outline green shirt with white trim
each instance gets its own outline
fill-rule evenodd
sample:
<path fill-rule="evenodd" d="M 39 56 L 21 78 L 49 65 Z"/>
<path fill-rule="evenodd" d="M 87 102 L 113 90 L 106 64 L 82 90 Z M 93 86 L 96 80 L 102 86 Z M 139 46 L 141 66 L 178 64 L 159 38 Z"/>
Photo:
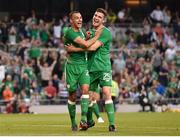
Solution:
<path fill-rule="evenodd" d="M 90 52 L 88 54 L 88 68 L 90 72 L 99 71 L 109 71 L 111 70 L 110 53 L 110 47 L 112 43 L 112 35 L 109 29 L 105 27 L 104 27 L 101 34 L 98 39 L 102 44 L 96 51 Z M 91 32 L 93 36 L 95 34 L 95 30 L 92 29 Z"/>

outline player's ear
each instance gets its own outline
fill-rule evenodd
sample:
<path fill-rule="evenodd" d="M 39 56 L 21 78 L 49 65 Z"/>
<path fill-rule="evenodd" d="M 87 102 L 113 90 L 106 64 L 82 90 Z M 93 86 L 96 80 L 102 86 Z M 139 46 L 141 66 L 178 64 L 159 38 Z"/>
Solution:
<path fill-rule="evenodd" d="M 103 22 L 104 24 L 107 20 L 107 18 L 104 18 Z"/>
<path fill-rule="evenodd" d="M 70 23 L 72 23 L 72 19 L 70 19 Z"/>

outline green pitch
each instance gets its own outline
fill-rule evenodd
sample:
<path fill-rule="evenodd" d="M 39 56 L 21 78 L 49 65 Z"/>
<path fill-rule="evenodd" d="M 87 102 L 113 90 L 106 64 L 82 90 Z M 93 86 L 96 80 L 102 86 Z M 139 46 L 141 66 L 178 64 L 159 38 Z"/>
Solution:
<path fill-rule="evenodd" d="M 156 135 L 162 136 L 166 136 L 171 135 L 176 136 L 180 136 L 180 113 L 116 113 L 116 122 L 117 132 L 112 133 L 108 132 L 108 121 L 105 112 L 101 114 L 105 121 L 106 122 L 102 124 L 96 123 L 95 127 L 91 128 L 86 131 L 82 131 L 72 132 L 70 129 L 70 122 L 68 114 L 18 114 L 14 115 L 0 114 L 0 136 L 7 135 L 5 136 L 22 135 L 29 135 L 34 136 L 32 135 L 43 136 L 47 135 L 50 136 L 72 136 L 70 135 L 77 136 L 122 136 L 126 135 L 131 136 L 131 135 L 136 136 L 158 136 Z M 80 115 L 78 115 L 78 123 L 79 121 Z"/>

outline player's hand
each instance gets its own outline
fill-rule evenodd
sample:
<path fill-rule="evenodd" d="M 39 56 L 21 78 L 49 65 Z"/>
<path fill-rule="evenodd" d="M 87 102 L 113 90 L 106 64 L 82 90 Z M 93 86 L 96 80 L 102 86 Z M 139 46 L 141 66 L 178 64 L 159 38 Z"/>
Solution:
<path fill-rule="evenodd" d="M 90 39 L 92 34 L 90 31 L 87 31 L 86 34 L 86 40 Z"/>
<path fill-rule="evenodd" d="M 69 45 L 65 45 L 65 48 L 67 52 L 72 52 L 74 50 L 74 46 L 71 44 L 67 44 Z"/>

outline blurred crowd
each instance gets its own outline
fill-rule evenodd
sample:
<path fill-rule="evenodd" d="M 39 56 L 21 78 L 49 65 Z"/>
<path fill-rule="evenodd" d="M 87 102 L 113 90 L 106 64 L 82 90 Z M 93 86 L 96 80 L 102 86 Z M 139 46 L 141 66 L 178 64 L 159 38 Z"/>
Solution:
<path fill-rule="evenodd" d="M 180 103 L 180 20 L 178 12 L 172 13 L 166 6 L 161 10 L 160 6 L 158 6 L 136 27 L 133 26 L 134 20 L 129 9 L 123 9 L 119 11 L 117 15 L 110 9 L 108 13 L 107 25 L 112 33 L 113 37 L 113 42 L 111 48 L 111 57 L 113 72 L 113 77 L 114 87 L 112 89 L 112 95 L 118 103 L 124 103 L 126 99 L 133 103 L 139 103 L 143 106 L 161 103 L 167 99 L 172 99 L 172 103 L 176 104 Z M 59 103 L 59 99 L 65 99 L 68 95 L 65 83 L 64 72 L 64 63 L 67 54 L 64 48 L 63 39 L 63 34 L 69 25 L 67 15 L 60 19 L 53 19 L 49 22 L 46 21 L 37 17 L 35 11 L 32 11 L 31 17 L 26 18 L 22 16 L 20 20 L 16 22 L 12 19 L 7 17 L 3 20 L 0 21 L 0 47 L 1 51 L 0 58 L 0 105 L 5 105 L 5 111 L 8 113 L 30 113 L 28 108 L 32 105 L 38 105 L 42 103 L 49 104 L 54 104 Z M 83 30 L 87 30 L 91 27 L 91 23 L 86 23 Z"/>

